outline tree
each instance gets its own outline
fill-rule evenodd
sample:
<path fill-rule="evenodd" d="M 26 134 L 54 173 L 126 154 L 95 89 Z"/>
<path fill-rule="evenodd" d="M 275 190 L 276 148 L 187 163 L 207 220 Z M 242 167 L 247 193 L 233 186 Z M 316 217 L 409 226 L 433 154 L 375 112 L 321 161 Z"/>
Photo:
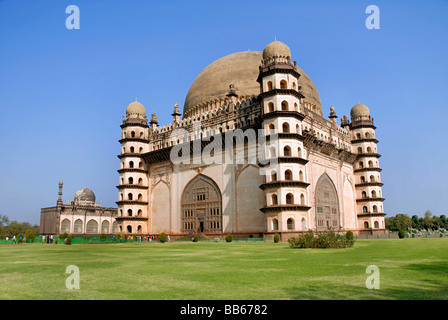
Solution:
<path fill-rule="evenodd" d="M 432 217 L 432 214 L 430 210 L 427 210 L 424 215 L 424 218 L 428 218 L 428 219 Z"/>

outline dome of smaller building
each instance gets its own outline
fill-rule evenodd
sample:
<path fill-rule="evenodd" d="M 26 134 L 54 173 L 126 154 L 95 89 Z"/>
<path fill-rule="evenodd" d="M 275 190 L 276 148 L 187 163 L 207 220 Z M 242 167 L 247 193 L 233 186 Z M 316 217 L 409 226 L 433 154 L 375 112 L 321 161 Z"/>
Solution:
<path fill-rule="evenodd" d="M 263 51 L 263 59 L 265 59 L 273 57 L 291 57 L 291 52 L 289 47 L 285 44 L 279 41 L 275 41 L 268 44 Z"/>
<path fill-rule="evenodd" d="M 370 113 L 369 109 L 366 105 L 358 103 L 351 109 L 350 114 L 351 118 L 353 119 L 361 117 L 370 117 Z"/>
<path fill-rule="evenodd" d="M 139 102 L 138 101 L 134 101 L 127 106 L 126 112 L 126 116 L 128 117 L 134 115 L 139 115 L 145 117 L 146 115 L 145 107 Z"/>
<path fill-rule="evenodd" d="M 79 190 L 76 193 L 74 198 L 75 202 L 79 202 L 82 201 L 95 203 L 96 199 L 96 197 L 93 191 L 87 188 L 83 188 Z"/>

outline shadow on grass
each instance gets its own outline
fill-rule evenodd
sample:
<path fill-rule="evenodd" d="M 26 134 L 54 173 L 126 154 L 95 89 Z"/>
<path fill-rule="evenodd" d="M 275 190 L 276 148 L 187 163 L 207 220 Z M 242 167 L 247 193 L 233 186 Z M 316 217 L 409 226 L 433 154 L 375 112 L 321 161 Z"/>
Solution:
<path fill-rule="evenodd" d="M 347 284 L 323 282 L 323 283 L 312 282 L 308 285 L 304 285 L 300 287 L 293 287 L 286 290 L 287 295 L 294 300 L 444 300 L 448 299 L 448 262 L 444 261 L 436 261 L 433 263 L 416 263 L 403 266 L 403 274 L 406 270 L 418 272 L 418 277 L 409 277 L 409 274 L 404 276 L 404 279 L 395 281 L 396 285 L 383 288 L 381 284 L 379 289 L 366 289 L 364 282 L 357 286 Z"/>

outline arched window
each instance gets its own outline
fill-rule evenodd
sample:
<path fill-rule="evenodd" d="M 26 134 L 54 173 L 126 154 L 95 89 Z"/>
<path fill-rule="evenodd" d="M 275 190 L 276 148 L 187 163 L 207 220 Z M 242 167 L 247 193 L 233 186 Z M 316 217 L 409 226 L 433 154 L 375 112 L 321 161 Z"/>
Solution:
<path fill-rule="evenodd" d="M 135 133 L 133 130 L 131 133 L 131 137 L 134 138 L 135 137 Z"/>
<path fill-rule="evenodd" d="M 361 160 L 359 163 L 359 167 L 361 170 L 364 166 L 363 167 L 363 163 Z"/>
<path fill-rule="evenodd" d="M 368 213 L 368 209 L 367 206 L 364 206 L 363 209 L 363 213 Z"/>
<path fill-rule="evenodd" d="M 369 168 L 372 168 L 373 167 L 373 163 L 374 162 L 370 161 L 368 163 Z"/>
<path fill-rule="evenodd" d="M 142 153 L 143 151 L 143 147 L 140 147 L 139 149 L 139 153 Z"/>
<path fill-rule="evenodd" d="M 379 224 L 378 221 L 375 221 L 374 223 L 374 227 L 378 229 L 379 228 Z"/>
<path fill-rule="evenodd" d="M 288 230 L 292 230 L 296 229 L 294 227 L 294 219 L 290 218 L 287 221 L 287 226 Z"/>
<path fill-rule="evenodd" d="M 283 150 L 283 153 L 285 157 L 290 157 L 291 155 L 291 148 L 289 146 L 285 146 Z"/>
<path fill-rule="evenodd" d="M 138 194 L 138 201 L 142 201 L 143 199 L 143 198 L 142 194 Z"/>
<path fill-rule="evenodd" d="M 294 204 L 294 197 L 292 193 L 288 193 L 286 196 L 286 204 Z"/>
<path fill-rule="evenodd" d="M 302 230 L 306 230 L 306 222 L 305 218 L 302 218 L 301 222 L 302 226 Z"/>
<path fill-rule="evenodd" d="M 70 227 L 71 223 L 70 222 L 68 219 L 64 219 L 61 223 L 61 233 L 70 233 Z"/>
<path fill-rule="evenodd" d="M 360 133 L 358 133 L 357 132 L 356 137 L 357 140 L 361 139 L 361 137 Z"/>
<path fill-rule="evenodd" d="M 285 80 L 281 80 L 280 83 L 280 89 L 287 89 L 287 82 Z"/>
<path fill-rule="evenodd" d="M 366 177 L 362 176 L 360 178 L 361 183 L 365 183 L 365 178 Z"/>
<path fill-rule="evenodd" d="M 296 103 L 294 103 L 294 111 L 298 111 L 297 112 L 299 111 L 298 106 L 298 104 Z"/>
<path fill-rule="evenodd" d="M 297 151 L 298 149 L 298 157 L 301 158 L 302 158 L 302 151 L 300 147 L 298 147 Z"/>
<path fill-rule="evenodd" d="M 371 175 L 370 178 L 370 182 L 375 182 L 375 179 L 373 175 Z"/>
<path fill-rule="evenodd" d="M 286 170 L 285 173 L 285 180 L 287 181 L 291 181 L 292 179 L 292 174 L 291 170 Z"/>
<path fill-rule="evenodd" d="M 302 171 L 300 169 L 299 174 L 299 181 L 304 181 L 304 176 Z"/>
<path fill-rule="evenodd" d="M 143 183 L 143 179 L 141 178 L 139 178 L 138 183 L 138 185 L 142 185 Z"/>
<path fill-rule="evenodd" d="M 267 83 L 267 87 L 268 91 L 271 91 L 273 88 L 272 81 L 268 81 Z"/>
<path fill-rule="evenodd" d="M 142 227 L 143 226 L 139 225 L 137 227 L 137 232 L 140 233 L 142 232 Z"/>
<path fill-rule="evenodd" d="M 282 127 L 282 131 L 283 133 L 287 133 L 291 132 L 289 130 L 289 125 L 286 121 L 285 123 L 283 123 Z"/>
<path fill-rule="evenodd" d="M 271 197 L 271 205 L 277 205 L 278 203 L 278 199 L 276 194 L 272 194 Z"/>
<path fill-rule="evenodd" d="M 276 157 L 276 149 L 273 145 L 271 148 L 270 146 L 270 155 L 272 158 Z"/>
<path fill-rule="evenodd" d="M 284 111 L 288 111 L 288 102 L 286 101 L 282 101 L 281 106 L 281 110 Z"/>
<path fill-rule="evenodd" d="M 133 195 L 134 194 L 130 193 L 128 195 L 128 200 L 133 200 Z"/>
<path fill-rule="evenodd" d="M 135 150 L 134 147 L 130 147 L 130 153 L 134 153 Z"/>
<path fill-rule="evenodd" d="M 358 147 L 358 153 L 361 154 L 362 152 L 362 148 L 360 147 Z"/>
<path fill-rule="evenodd" d="M 275 132 L 274 133 L 275 128 L 274 124 L 269 124 L 268 129 L 268 134 L 274 134 Z"/>
<path fill-rule="evenodd" d="M 134 178 L 130 177 L 128 178 L 128 182 L 130 185 L 133 184 L 133 179 Z"/>
<path fill-rule="evenodd" d="M 297 83 L 293 82 L 293 89 L 296 90 L 296 84 Z"/>
<path fill-rule="evenodd" d="M 139 208 L 137 216 L 140 216 L 138 217 L 142 216 L 142 210 L 140 209 Z"/>
<path fill-rule="evenodd" d="M 276 181 L 277 179 L 277 175 L 275 171 L 272 171 L 271 176 L 271 181 Z"/>
<path fill-rule="evenodd" d="M 274 104 L 271 102 L 269 102 L 268 105 L 268 112 L 273 112 L 274 110 Z"/>
<path fill-rule="evenodd" d="M 97 234 L 98 232 L 98 222 L 92 219 L 93 220 L 88 221 L 86 225 L 86 233 L 89 234 Z"/>
<path fill-rule="evenodd" d="M 132 209 L 128 209 L 128 216 L 132 217 L 133 214 Z"/>
<path fill-rule="evenodd" d="M 367 147 L 367 153 L 372 153 L 372 151 L 371 147 Z"/>
<path fill-rule="evenodd" d="M 366 222 L 364 222 L 364 227 L 365 229 L 369 229 L 369 224 L 366 220 Z"/>
<path fill-rule="evenodd" d="M 373 205 L 373 212 L 376 213 L 378 212 L 378 210 L 376 205 Z"/>
<path fill-rule="evenodd" d="M 365 134 L 365 138 L 368 139 L 370 138 L 370 136 L 369 132 L 366 132 Z"/>
<path fill-rule="evenodd" d="M 132 226 L 128 225 L 127 228 L 128 233 L 132 233 Z"/>
<path fill-rule="evenodd" d="M 129 162 L 129 167 L 132 168 L 134 168 L 134 162 L 132 161 Z"/>
<path fill-rule="evenodd" d="M 278 230 L 279 228 L 278 221 L 275 217 L 272 221 L 272 229 L 274 230 Z"/>
<path fill-rule="evenodd" d="M 300 203 L 301 205 L 305 205 L 305 198 L 304 194 L 301 194 L 300 197 Z"/>
<path fill-rule="evenodd" d="M 106 220 L 104 220 L 101 224 L 101 233 L 105 234 L 109 234 L 110 233 L 109 229 L 110 227 L 110 223 Z"/>
<path fill-rule="evenodd" d="M 367 198 L 367 195 L 365 191 L 363 191 L 362 194 L 362 198 Z"/>
<path fill-rule="evenodd" d="M 371 193 L 371 197 L 374 198 L 376 198 L 376 192 L 374 189 Z"/>

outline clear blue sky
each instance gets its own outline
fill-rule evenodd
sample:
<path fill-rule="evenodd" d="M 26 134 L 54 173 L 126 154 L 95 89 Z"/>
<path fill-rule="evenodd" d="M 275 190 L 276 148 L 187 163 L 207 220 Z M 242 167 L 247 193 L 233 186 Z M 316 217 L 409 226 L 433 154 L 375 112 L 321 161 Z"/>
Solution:
<path fill-rule="evenodd" d="M 275 36 L 291 48 L 293 58 L 313 80 L 319 92 L 326 116 L 331 105 L 335 106 L 337 115 L 349 114 L 351 107 L 359 101 L 369 106 L 376 123 L 383 183 L 384 209 L 390 215 L 404 213 L 422 215 L 428 208 L 435 215 L 448 214 L 447 126 L 448 76 L 448 1 L 232 1 L 78 1 L 34 1 L 0 0 L 0 146 L 0 213 L 19 221 L 39 223 L 41 208 L 56 205 L 59 179 L 64 181 L 64 203 L 73 199 L 75 191 L 88 186 L 106 206 L 116 206 L 120 147 L 118 140 L 121 134 L 120 124 L 127 105 L 136 98 L 145 105 L 148 116 L 156 111 L 161 125 L 170 123 L 173 104 L 178 103 L 182 107 L 190 85 L 203 68 L 223 55 L 246 50 L 261 51 Z M 380 30 L 368 30 L 365 26 L 366 6 L 376 4 L 380 10 Z M 67 30 L 65 8 L 72 3 L 80 8 L 80 30 Z"/>

